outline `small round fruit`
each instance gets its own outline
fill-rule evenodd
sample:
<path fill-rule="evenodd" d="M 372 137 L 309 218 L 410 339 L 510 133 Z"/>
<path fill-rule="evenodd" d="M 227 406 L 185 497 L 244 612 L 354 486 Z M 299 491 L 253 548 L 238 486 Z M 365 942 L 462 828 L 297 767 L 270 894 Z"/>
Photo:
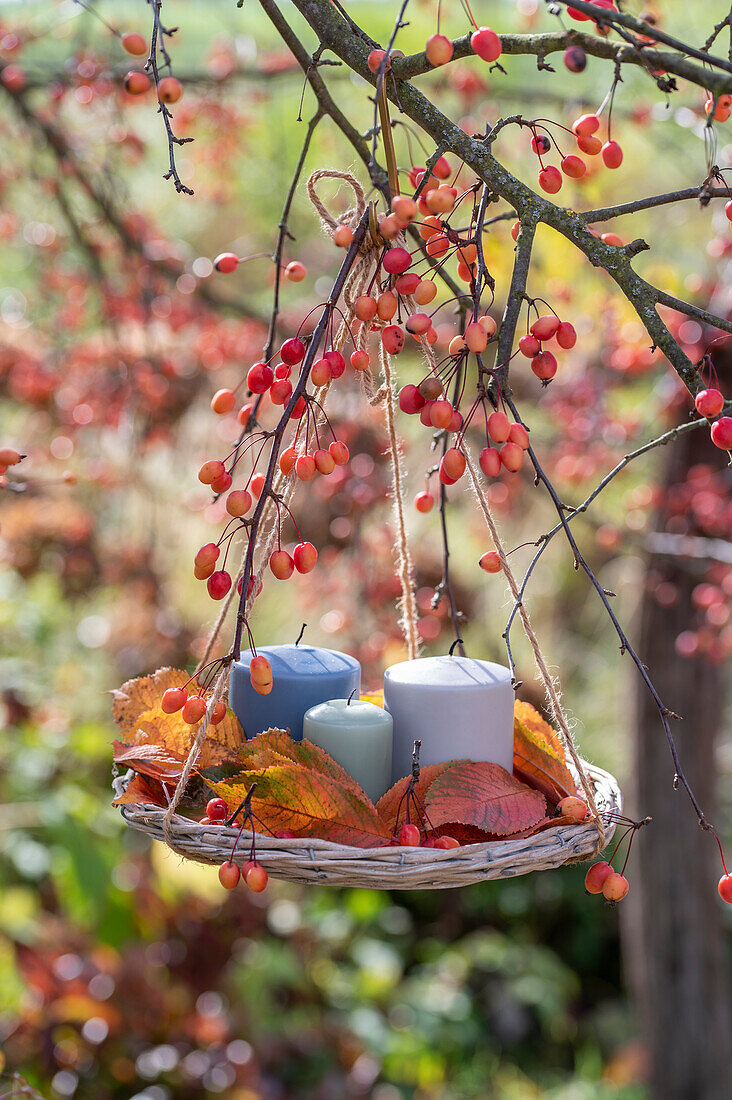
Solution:
<path fill-rule="evenodd" d="M 332 473 L 335 467 L 335 461 L 329 450 L 320 447 L 315 453 L 313 457 L 317 471 L 326 476 Z"/>
<path fill-rule="evenodd" d="M 166 76 L 160 80 L 157 88 L 159 100 L 165 104 L 172 104 L 180 100 L 183 93 L 183 88 L 179 81 L 174 76 Z"/>
<path fill-rule="evenodd" d="M 525 426 L 519 423 L 513 423 L 510 427 L 508 441 L 516 444 L 524 450 L 528 450 L 530 443 L 528 431 Z"/>
<path fill-rule="evenodd" d="M 243 876 L 246 886 L 255 893 L 260 893 L 267 887 L 268 877 L 266 870 L 259 864 L 254 861 L 249 863 L 246 868 Z"/>
<path fill-rule="evenodd" d="M 416 825 L 409 823 L 402 824 L 399 834 L 399 844 L 402 846 L 416 847 L 420 845 L 420 830 Z"/>
<path fill-rule="evenodd" d="M 212 709 L 209 720 L 212 725 L 217 725 L 225 718 L 227 711 L 226 703 L 222 700 L 218 700 Z"/>
<path fill-rule="evenodd" d="M 574 796 L 569 796 L 562 799 L 558 804 L 557 808 L 563 816 L 579 823 L 585 820 L 589 811 L 587 803 L 581 798 Z"/>
<path fill-rule="evenodd" d="M 464 338 L 465 342 L 469 350 L 475 354 L 479 354 L 483 352 L 487 346 L 488 336 L 484 328 L 478 321 L 469 323 L 465 329 Z"/>
<path fill-rule="evenodd" d="M 351 227 L 346 225 L 338 225 L 333 234 L 333 241 L 336 246 L 342 248 L 347 249 L 350 245 L 353 239 L 353 231 Z"/>
<path fill-rule="evenodd" d="M 377 301 L 373 296 L 366 294 L 360 296 L 355 300 L 353 308 L 356 316 L 361 320 L 365 322 L 370 321 L 377 314 Z"/>
<path fill-rule="evenodd" d="M 553 314 L 540 316 L 530 327 L 530 332 L 540 341 L 545 341 L 551 339 L 557 332 L 560 326 L 560 319 Z"/>
<path fill-rule="evenodd" d="M 713 424 L 711 430 L 711 438 L 714 445 L 723 450 L 732 450 L 732 417 L 722 417 Z"/>
<path fill-rule="evenodd" d="M 499 554 L 495 551 L 489 551 L 484 553 L 479 560 L 479 564 L 482 569 L 489 573 L 498 573 L 501 569 L 501 564 Z"/>
<path fill-rule="evenodd" d="M 171 714 L 181 710 L 189 696 L 186 687 L 179 687 L 177 688 L 169 688 L 163 694 L 161 702 L 161 708 L 164 713 Z"/>
<path fill-rule="evenodd" d="M 239 262 L 239 258 L 233 253 L 229 252 L 225 252 L 218 255 L 214 261 L 214 268 L 218 271 L 225 274 L 233 273 L 237 269 Z"/>
<path fill-rule="evenodd" d="M 260 654 L 253 657 L 250 663 L 250 679 L 253 684 L 258 684 L 262 685 L 271 684 L 273 679 L 271 666 L 267 658 Z"/>
<path fill-rule="evenodd" d="M 284 341 L 280 349 L 280 355 L 284 363 L 292 366 L 301 362 L 305 354 L 305 345 L 297 336 Z"/>
<path fill-rule="evenodd" d="M 235 490 L 228 494 L 226 502 L 226 509 L 229 515 L 238 518 L 243 516 L 250 510 L 252 503 L 252 495 L 246 490 Z"/>
<path fill-rule="evenodd" d="M 538 180 L 540 187 L 546 192 L 550 194 L 555 194 L 562 188 L 562 176 L 559 170 L 554 165 L 549 165 L 540 170 Z"/>
<path fill-rule="evenodd" d="M 732 875 L 728 874 L 724 874 L 719 880 L 718 885 L 718 892 L 721 899 L 728 904 L 732 904 Z"/>
<path fill-rule="evenodd" d="M 474 53 L 487 62 L 495 62 L 502 52 L 502 45 L 499 37 L 491 28 L 485 27 L 480 27 L 471 34 L 471 47 Z"/>
<path fill-rule="evenodd" d="M 623 158 L 623 153 L 619 144 L 614 141 L 608 141 L 602 147 L 601 153 L 603 161 L 606 167 L 610 169 L 616 169 L 621 165 Z"/>
<path fill-rule="evenodd" d="M 392 200 L 391 205 L 392 211 L 402 226 L 405 226 L 414 221 L 417 215 L 417 208 L 413 199 L 407 196 L 401 195 L 397 195 Z"/>
<path fill-rule="evenodd" d="M 367 60 L 367 64 L 371 72 L 376 74 L 382 65 L 386 71 L 390 66 L 391 62 L 385 51 L 380 49 L 374 49 L 369 54 Z"/>
<path fill-rule="evenodd" d="M 561 169 L 564 174 L 569 177 L 578 179 L 583 177 L 587 171 L 587 167 L 584 161 L 579 157 L 573 154 L 569 154 L 562 159 L 561 164 Z"/>
<path fill-rule="evenodd" d="M 294 570 L 294 561 L 288 552 L 283 549 L 279 549 L 272 552 L 269 560 L 270 570 L 277 579 L 282 580 L 286 580 L 290 578 Z"/>
<path fill-rule="evenodd" d="M 627 894 L 629 890 L 629 882 L 622 874 L 612 871 L 605 879 L 602 885 L 602 894 L 609 903 L 615 904 L 623 899 Z"/>
<path fill-rule="evenodd" d="M 316 466 L 314 456 L 307 454 L 300 454 L 295 461 L 295 472 L 298 479 L 302 481 L 309 481 L 315 476 Z"/>
<path fill-rule="evenodd" d="M 412 261 L 411 256 L 407 249 L 400 247 L 391 247 L 384 256 L 382 263 L 384 270 L 391 274 L 403 274 L 410 266 Z"/>
<path fill-rule="evenodd" d="M 364 349 L 356 349 L 351 354 L 350 359 L 350 363 L 354 370 L 361 372 L 366 371 L 370 364 L 370 358 L 368 352 Z"/>
<path fill-rule="evenodd" d="M 426 313 L 420 312 L 409 315 L 405 323 L 405 327 L 408 332 L 414 335 L 422 335 L 428 331 L 432 324 L 431 319 Z"/>
<path fill-rule="evenodd" d="M 417 494 L 414 499 L 414 506 L 420 513 L 427 514 L 432 510 L 435 502 L 432 494 L 427 491 L 424 491 Z"/>
<path fill-rule="evenodd" d="M 437 288 L 436 283 L 428 279 L 422 279 L 414 292 L 415 301 L 420 305 L 424 305 L 428 304 L 433 300 L 437 293 Z"/>
<path fill-rule="evenodd" d="M 307 277 L 307 269 L 304 264 L 298 261 L 292 261 L 285 266 L 284 275 L 287 280 L 294 283 L 302 282 Z"/>
<path fill-rule="evenodd" d="M 600 121 L 597 115 L 593 114 L 584 114 L 574 121 L 571 127 L 576 136 L 588 137 L 592 135 L 599 129 Z"/>
<path fill-rule="evenodd" d="M 392 291 L 388 290 L 379 295 L 377 302 L 377 314 L 379 319 L 387 321 L 392 319 L 397 311 L 398 305 L 397 297 Z"/>
<path fill-rule="evenodd" d="M 249 483 L 252 496 L 259 500 L 264 487 L 266 479 L 264 474 L 259 473 L 254 473 L 251 478 Z"/>
<path fill-rule="evenodd" d="M 217 601 L 223 599 L 228 593 L 232 585 L 232 579 L 229 573 L 224 570 L 220 570 L 211 574 L 207 581 L 207 589 L 210 597 Z"/>
<path fill-rule="evenodd" d="M 410 415 L 418 413 L 425 404 L 425 399 L 416 385 L 412 384 L 408 384 L 403 386 L 399 393 L 398 400 L 399 407 L 402 412 Z"/>
<path fill-rule="evenodd" d="M 350 457 L 350 453 L 346 444 L 342 441 L 338 440 L 334 440 L 329 447 L 329 451 L 335 461 L 336 465 L 342 466 L 347 464 Z"/>
<path fill-rule="evenodd" d="M 601 861 L 592 865 L 588 870 L 585 877 L 585 889 L 588 894 L 598 894 L 602 892 L 602 888 L 606 879 L 613 871 L 611 864 L 605 861 Z"/>
<path fill-rule="evenodd" d="M 247 376 L 247 386 L 252 393 L 261 394 L 266 392 L 270 387 L 274 380 L 274 373 L 271 367 L 262 361 L 254 364 L 249 370 Z"/>
<path fill-rule="evenodd" d="M 433 427 L 440 429 L 446 429 L 452 419 L 454 411 L 453 407 L 448 400 L 435 400 L 430 409 L 430 421 Z"/>
<path fill-rule="evenodd" d="M 522 447 L 508 440 L 501 449 L 500 454 L 501 462 L 504 467 L 511 472 L 518 472 L 523 464 L 524 455 L 524 451 Z"/>
<path fill-rule="evenodd" d="M 404 347 L 405 338 L 403 329 L 398 325 L 387 325 L 382 331 L 381 336 L 382 343 L 387 353 L 391 355 L 396 355 L 400 354 Z"/>
<path fill-rule="evenodd" d="M 697 411 L 703 416 L 709 418 L 718 416 L 724 406 L 724 399 L 722 394 L 717 388 L 711 388 L 700 391 L 695 398 L 695 406 Z"/>
<path fill-rule="evenodd" d="M 233 410 L 236 400 L 234 392 L 229 389 L 220 389 L 214 395 L 211 401 L 211 408 L 213 412 L 219 415 L 225 415 Z"/>
<path fill-rule="evenodd" d="M 577 73 L 583 72 L 587 64 L 587 56 L 584 50 L 579 46 L 569 46 L 565 52 L 563 58 L 565 66 L 570 72 Z"/>
<path fill-rule="evenodd" d="M 210 542 L 201 547 L 196 554 L 194 561 L 196 565 L 213 565 L 217 560 L 220 554 L 220 549 L 217 544 Z"/>
<path fill-rule="evenodd" d="M 21 460 L 23 456 L 15 449 L 10 447 L 0 448 L 0 466 L 9 467 L 18 464 Z"/>
<path fill-rule="evenodd" d="M 188 697 L 182 708 L 182 718 L 187 724 L 192 725 L 197 724 L 203 717 L 205 713 L 207 704 L 205 699 L 199 695 L 194 695 Z"/>
<path fill-rule="evenodd" d="M 238 885 L 241 873 L 238 865 L 231 861 L 225 861 L 219 868 L 218 874 L 220 882 L 225 889 L 232 890 Z"/>
<path fill-rule="evenodd" d="M 437 67 L 448 63 L 452 58 L 454 50 L 452 42 L 446 37 L 440 34 L 435 34 L 428 37 L 425 47 L 425 53 L 428 60 L 432 66 Z"/>
<path fill-rule="evenodd" d="M 559 324 L 555 335 L 558 345 L 565 350 L 569 350 L 575 346 L 577 339 L 577 335 L 573 325 L 570 322 L 564 321 Z"/>
<path fill-rule="evenodd" d="M 449 836 L 441 836 L 436 838 L 434 847 L 437 849 L 447 850 L 456 848 L 460 846 L 460 842 L 456 838 Z"/>
<path fill-rule="evenodd" d="M 210 822 L 223 821 L 228 817 L 228 809 L 226 801 L 218 796 L 208 801 L 206 808 L 206 813 Z"/>
<path fill-rule="evenodd" d="M 200 468 L 198 474 L 198 479 L 202 484 L 211 485 L 223 476 L 226 472 L 224 465 L 220 460 L 207 460 Z"/>
<path fill-rule="evenodd" d="M 518 343 L 521 354 L 530 359 L 537 355 L 541 349 L 539 340 L 532 333 L 527 333 L 520 338 Z"/>
<path fill-rule="evenodd" d="M 543 350 L 534 357 L 531 362 L 531 367 L 533 372 L 542 382 L 547 383 L 557 374 L 557 362 L 555 356 L 549 351 Z"/>
<path fill-rule="evenodd" d="M 140 71 L 132 70 L 125 75 L 124 82 L 125 89 L 129 95 L 141 95 L 148 91 L 151 85 L 150 79 L 146 73 Z"/>
<path fill-rule="evenodd" d="M 465 457 L 457 447 L 447 449 L 441 461 L 440 466 L 453 481 L 457 481 L 464 474 L 466 467 L 466 461 Z"/>
<path fill-rule="evenodd" d="M 233 480 L 232 476 L 229 472 L 226 471 L 222 474 L 211 483 L 211 489 L 217 494 L 221 494 L 227 491 L 230 487 Z"/>
<path fill-rule="evenodd" d="M 143 56 L 147 51 L 147 45 L 144 38 L 141 34 L 134 32 L 129 33 L 125 33 L 121 35 L 121 45 L 126 52 L 134 56 Z"/>
<path fill-rule="evenodd" d="M 482 470 L 487 477 L 497 477 L 500 473 L 501 467 L 500 454 L 497 449 L 486 447 L 480 452 L 479 461 Z"/>
<path fill-rule="evenodd" d="M 510 431 L 510 423 L 507 416 L 503 412 L 495 411 L 487 418 L 487 431 L 491 439 L 498 443 L 504 443 L 508 440 Z"/>
<path fill-rule="evenodd" d="M 310 542 L 303 542 L 295 546 L 293 553 L 293 559 L 295 568 L 299 573 L 304 574 L 310 573 L 317 563 L 318 556 L 318 552 L 315 546 Z"/>

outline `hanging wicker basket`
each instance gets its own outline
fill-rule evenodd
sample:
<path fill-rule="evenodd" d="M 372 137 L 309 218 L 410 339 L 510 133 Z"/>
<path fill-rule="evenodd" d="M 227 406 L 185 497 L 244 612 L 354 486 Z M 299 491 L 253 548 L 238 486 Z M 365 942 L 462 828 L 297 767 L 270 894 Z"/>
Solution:
<path fill-rule="evenodd" d="M 448 889 L 492 879 L 510 878 L 537 870 L 548 870 L 589 859 L 597 850 L 598 833 L 594 821 L 581 824 L 556 826 L 524 839 L 511 839 L 472 844 L 446 850 L 398 847 L 358 848 L 319 839 L 280 839 L 256 833 L 256 857 L 271 877 L 299 883 L 386 889 Z M 183 857 L 200 863 L 219 864 L 229 859 L 238 828 L 201 824 L 177 814 L 171 820 L 171 847 Z M 606 825 L 605 837 L 608 842 L 614 831 L 613 817 L 622 810 L 622 795 L 616 779 L 604 770 L 585 763 L 586 772 L 593 787 L 597 809 Z M 166 844 L 163 825 L 166 811 L 156 806 L 130 803 L 119 807 L 126 824 Z M 252 835 L 244 832 L 237 847 L 236 862 L 247 862 Z M 114 781 L 115 796 L 120 797 L 129 781 L 130 773 Z"/>

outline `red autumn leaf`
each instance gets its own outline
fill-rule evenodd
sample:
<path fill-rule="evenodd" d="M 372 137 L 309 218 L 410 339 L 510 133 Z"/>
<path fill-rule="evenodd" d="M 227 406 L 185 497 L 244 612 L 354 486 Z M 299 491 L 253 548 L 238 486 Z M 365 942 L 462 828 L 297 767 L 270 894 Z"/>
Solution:
<path fill-rule="evenodd" d="M 539 790 L 553 803 L 576 793 L 576 786 L 566 762 L 565 750 L 560 737 L 530 704 L 516 701 L 514 715 L 514 747 L 513 770 L 517 777 Z"/>
<path fill-rule="evenodd" d="M 161 785 L 144 775 L 138 775 L 133 776 L 124 793 L 115 799 L 111 805 L 116 806 L 131 804 L 150 804 L 166 808 L 168 804 Z"/>
<path fill-rule="evenodd" d="M 485 831 L 474 826 L 453 822 L 448 822 L 443 824 L 432 833 L 435 837 L 444 836 L 449 836 L 459 841 L 460 845 L 465 845 L 477 843 L 485 843 L 493 839 L 493 836 Z"/>
<path fill-rule="evenodd" d="M 485 762 L 455 764 L 432 782 L 426 797 L 426 808 L 431 822 L 436 827 L 449 822 L 471 825 L 491 833 L 504 836 L 532 826 L 546 814 L 546 802 L 544 796 L 521 782 L 498 765 Z"/>
<path fill-rule="evenodd" d="M 113 741 L 113 759 L 116 764 L 120 764 L 135 771 L 149 776 L 159 781 L 177 781 L 183 769 L 185 758 L 180 754 L 160 746 L 147 744 L 129 745 L 119 741 Z"/>
<path fill-rule="evenodd" d="M 397 823 L 397 813 L 403 818 L 406 805 L 406 799 L 402 802 L 412 776 L 406 776 L 397 781 L 379 800 L 377 804 L 377 810 L 392 833 Z M 461 761 L 450 761 L 422 767 L 420 771 L 420 777 L 415 789 L 418 798 L 424 804 L 426 794 L 432 782 L 447 769 L 452 767 Z"/>
<path fill-rule="evenodd" d="M 217 795 L 225 799 L 231 813 L 239 806 L 252 783 L 256 780 L 257 788 L 252 800 L 252 810 L 263 825 L 273 832 L 288 829 L 300 836 L 311 836 L 360 847 L 384 846 L 390 838 L 390 832 L 365 794 L 354 783 L 344 784 L 331 775 L 295 764 L 275 765 L 258 772 L 248 772 L 228 781 L 207 784 Z"/>

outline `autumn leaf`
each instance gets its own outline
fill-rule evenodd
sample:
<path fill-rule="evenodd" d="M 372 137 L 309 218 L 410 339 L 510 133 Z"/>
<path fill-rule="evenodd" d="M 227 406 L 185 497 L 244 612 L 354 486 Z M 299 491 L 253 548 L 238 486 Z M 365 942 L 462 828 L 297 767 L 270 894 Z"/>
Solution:
<path fill-rule="evenodd" d="M 499 765 L 485 762 L 457 764 L 448 768 L 432 782 L 426 796 L 425 805 L 430 820 L 435 827 L 450 821 L 472 826 L 504 837 L 533 825 L 546 814 L 546 803 L 543 795 L 522 783 Z"/>
<path fill-rule="evenodd" d="M 183 769 L 185 759 L 182 755 L 166 749 L 160 746 L 147 744 L 128 745 L 120 741 L 113 741 L 113 759 L 115 764 L 119 764 L 132 769 L 136 772 L 147 775 L 161 782 L 166 781 L 177 781 Z"/>
<path fill-rule="evenodd" d="M 563 797 L 576 794 L 576 786 L 566 762 L 565 750 L 559 736 L 530 704 L 516 701 L 514 715 L 514 751 L 513 768 L 516 775 L 546 795 L 555 804 Z"/>
<path fill-rule="evenodd" d="M 377 809 L 380 815 L 392 833 L 396 826 L 398 813 L 404 814 L 406 800 L 402 802 L 412 776 L 405 776 L 390 788 L 379 800 L 377 804 Z M 446 770 L 454 765 L 464 761 L 450 761 L 422 767 L 420 771 L 420 777 L 415 789 L 418 797 L 423 803 L 427 792 L 432 782 Z M 401 812 L 399 809 L 401 802 Z"/>
<path fill-rule="evenodd" d="M 361 701 L 366 701 L 382 708 L 384 707 L 384 693 L 383 688 L 369 692 L 362 693 L 359 697 Z"/>
<path fill-rule="evenodd" d="M 329 774 L 295 764 L 267 766 L 262 772 L 249 772 L 232 780 L 209 785 L 218 796 L 224 798 L 231 813 L 239 806 L 254 780 L 258 784 L 252 800 L 252 811 L 271 832 L 288 829 L 302 836 L 311 836 L 361 847 L 384 846 L 392 835 L 374 806 L 353 782 L 346 784 Z"/>
<path fill-rule="evenodd" d="M 113 693 L 113 716 L 121 730 L 124 743 L 130 746 L 155 746 L 172 757 L 175 753 L 185 761 L 198 728 L 185 722 L 180 711 L 173 714 L 164 713 L 160 705 L 163 692 L 168 688 L 182 686 L 188 682 L 190 676 L 183 670 L 163 668 L 150 675 L 128 681 Z M 218 725 L 209 727 L 200 752 L 197 769 L 220 765 L 236 757 L 237 752 L 245 742 L 244 733 L 233 712 L 227 707 L 226 715 Z M 200 689 L 194 681 L 188 686 L 191 693 Z"/>
<path fill-rule="evenodd" d="M 132 804 L 150 804 L 166 808 L 167 804 L 162 788 L 159 783 L 153 781 L 146 776 L 137 774 L 133 776 L 123 793 L 112 802 L 113 806 Z"/>

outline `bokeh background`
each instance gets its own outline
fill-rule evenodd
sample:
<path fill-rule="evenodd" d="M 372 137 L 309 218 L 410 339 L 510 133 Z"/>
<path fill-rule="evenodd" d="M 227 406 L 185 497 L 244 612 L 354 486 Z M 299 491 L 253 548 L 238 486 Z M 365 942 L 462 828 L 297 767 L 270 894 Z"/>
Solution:
<path fill-rule="evenodd" d="M 0 802 L 0 1038 L 4 1073 L 18 1073 L 44 1098 L 187 1100 L 195 1097 L 414 1100 L 716 1100 L 728 1094 L 728 919 L 715 895 L 720 861 L 672 780 L 661 724 L 639 689 L 604 611 L 557 538 L 529 586 L 530 613 L 564 689 L 584 755 L 622 777 L 632 814 L 655 816 L 630 864 L 631 894 L 620 914 L 585 896 L 579 867 L 439 894 L 303 889 L 272 881 L 264 895 L 224 894 L 214 870 L 189 864 L 126 829 L 111 802 L 109 690 L 161 665 L 195 666 L 214 612 L 191 570 L 195 549 L 218 533 L 221 516 L 194 478 L 200 459 L 228 449 L 238 426 L 209 412 L 214 390 L 236 383 L 262 347 L 271 291 L 271 264 L 254 259 L 229 278 L 212 274 L 210 258 L 225 249 L 244 255 L 270 250 L 306 126 L 297 119 L 303 77 L 255 3 L 165 1 L 165 20 L 180 27 L 170 46 L 186 94 L 175 109 L 176 131 L 196 139 L 179 152 L 181 174 L 196 196 L 180 196 L 162 179 L 167 153 L 153 98 L 127 96 L 121 82 L 131 64 L 104 23 L 77 3 L 45 1 L 0 7 L 0 398 L 0 440 L 29 453 L 0 486 Z M 732 646 L 729 489 L 721 457 L 697 431 L 633 463 L 575 525 L 583 548 L 673 708 L 682 713 L 679 746 L 711 820 L 728 819 L 730 745 L 724 734 L 722 672 Z M 687 399 L 629 311 L 561 239 L 542 228 L 529 286 L 576 325 L 581 339 L 546 392 L 520 363 L 513 384 L 538 448 L 564 499 L 576 505 L 626 452 L 689 418 Z M 264 589 L 253 624 L 259 642 L 291 641 L 307 621 L 307 639 L 358 654 L 370 688 L 402 651 L 396 619 L 384 426 L 351 375 L 331 397 L 329 410 L 354 455 L 349 468 L 313 483 L 296 514 L 321 555 L 316 573 Z M 566 192 L 583 210 L 699 182 L 705 175 L 702 95 L 686 88 L 669 103 L 636 72 L 617 91 L 614 123 L 626 154 L 621 172 L 593 174 Z M 553 74 L 520 57 L 489 78 L 468 61 L 421 80 L 447 111 L 475 129 L 517 110 L 567 123 L 603 97 L 610 77 L 598 60 L 571 76 L 556 57 Z M 652 243 L 637 269 L 669 290 L 728 313 L 731 236 L 723 211 L 687 202 L 602 226 Z M 500 661 L 509 603 L 500 581 L 475 568 L 486 539 L 468 493 L 455 492 L 449 521 L 455 583 L 469 653 Z M 338 261 L 299 186 L 286 257 L 307 263 L 308 279 L 283 289 L 283 334 L 326 296 Z M 446 609 L 430 607 L 442 566 L 437 517 L 410 512 L 424 651 L 443 652 L 452 639 Z M 553 525 L 551 508 L 526 475 L 499 479 L 489 491 L 511 545 L 530 543 Z M 697 43 L 728 6 L 674 3 L 657 4 L 669 29 Z M 543 4 L 497 2 L 476 4 L 476 16 L 500 30 L 546 28 Z M 337 100 L 363 132 L 372 124 L 365 88 L 339 67 L 322 70 Z M 317 130 L 305 168 L 355 166 L 352 151 L 325 121 Z M 485 257 L 497 281 L 498 318 L 513 252 L 507 220 L 488 236 Z M 402 418 L 412 498 L 432 461 L 427 434 Z M 91 5 L 117 28 L 149 33 L 147 5 L 125 1 Z M 507 131 L 499 152 L 527 182 L 536 172 L 525 135 Z M 400 45 L 409 53 L 434 29 L 434 7 L 416 3 Z M 348 5 L 377 40 L 388 38 L 393 4 Z M 694 360 L 715 337 L 690 320 L 666 316 Z M 395 132 L 399 164 L 423 163 L 419 135 L 399 124 Z M 529 654 L 516 629 L 515 648 L 526 697 L 542 705 Z M 730 352 L 719 343 L 714 361 L 729 394 Z M 717 163 L 732 164 L 732 135 L 721 125 Z M 399 361 L 401 380 L 419 379 L 416 357 Z M 442 24 L 453 35 L 465 29 L 457 9 Z M 283 4 L 288 20 L 313 44 L 295 10 Z"/>

